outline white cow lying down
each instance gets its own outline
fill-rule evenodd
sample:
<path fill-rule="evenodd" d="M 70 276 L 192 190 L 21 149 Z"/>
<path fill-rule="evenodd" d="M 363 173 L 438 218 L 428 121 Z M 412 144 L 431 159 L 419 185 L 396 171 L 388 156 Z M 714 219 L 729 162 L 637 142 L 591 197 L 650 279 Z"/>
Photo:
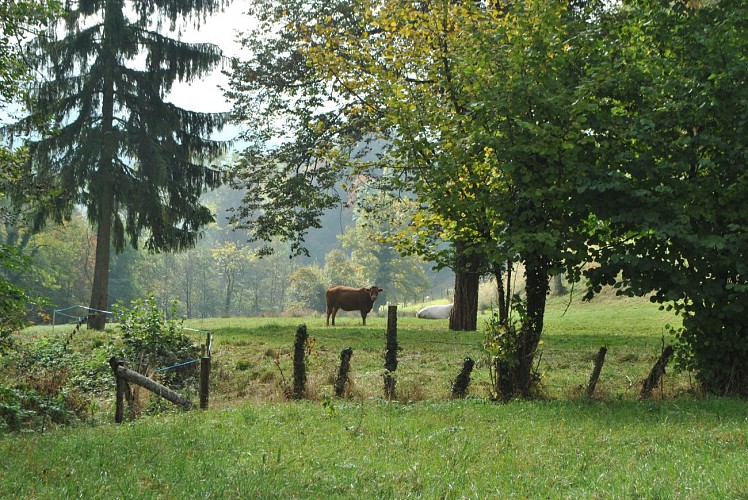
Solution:
<path fill-rule="evenodd" d="M 429 319 L 445 319 L 449 318 L 451 311 L 453 307 L 453 304 L 448 304 L 444 305 L 435 305 L 427 306 L 419 310 L 416 315 L 418 318 Z"/>

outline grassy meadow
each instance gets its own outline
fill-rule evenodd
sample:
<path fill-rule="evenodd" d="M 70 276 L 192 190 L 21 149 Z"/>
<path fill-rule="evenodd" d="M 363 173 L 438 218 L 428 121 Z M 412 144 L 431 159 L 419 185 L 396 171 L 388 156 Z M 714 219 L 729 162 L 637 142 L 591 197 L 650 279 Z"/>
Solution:
<path fill-rule="evenodd" d="M 398 319 L 399 365 L 396 372 L 398 401 L 382 400 L 385 318 L 369 317 L 365 328 L 355 315 L 338 316 L 339 327 L 324 327 L 325 317 L 285 318 L 237 318 L 188 321 L 187 327 L 214 331 L 210 409 L 145 416 L 118 426 L 113 423 L 111 398 L 101 403 L 102 417 L 94 423 L 0 438 L 0 497 L 53 498 L 85 497 L 206 498 L 385 498 L 415 496 L 430 498 L 470 498 L 514 496 L 536 498 L 739 498 L 748 496 L 748 408 L 743 400 L 701 397 L 693 388 L 689 376 L 670 369 L 651 400 L 638 401 L 639 385 L 669 339 L 665 325 L 676 320 L 646 301 L 603 297 L 590 303 L 551 299 L 538 369 L 543 373 L 544 399 L 503 404 L 490 402 L 488 372 L 481 350 L 482 332 L 448 332 L 446 320 L 419 320 L 403 311 Z M 303 322 L 314 339 L 309 358 L 309 401 L 289 402 L 283 392 L 292 379 L 291 358 L 296 327 Z M 346 398 L 334 399 L 332 385 L 342 347 L 352 346 L 352 386 Z M 467 355 L 477 361 L 467 399 L 449 400 L 450 386 Z M 594 399 L 583 395 L 596 353 L 602 345 L 609 349 Z M 73 341 L 84 346 L 97 333 L 79 332 Z M 47 335 L 45 328 L 27 330 L 29 336 Z"/>
<path fill-rule="evenodd" d="M 325 327 L 325 316 L 300 318 L 244 318 L 193 320 L 186 323 L 190 328 L 214 331 L 213 360 L 215 395 L 212 400 L 229 403 L 236 400 L 275 401 L 283 400 L 283 382 L 291 383 L 293 342 L 297 326 L 304 323 L 314 341 L 309 361 L 309 391 L 311 399 L 321 399 L 334 394 L 333 383 L 338 367 L 341 349 L 348 346 L 353 348 L 351 397 L 367 399 L 381 397 L 383 393 L 382 379 L 385 343 L 386 317 L 369 317 L 364 328 L 357 313 L 348 313 L 338 320 L 336 327 Z M 538 369 L 543 376 L 545 395 L 551 399 L 578 397 L 580 385 L 586 387 L 598 350 L 604 346 L 608 349 L 605 365 L 596 390 L 604 398 L 637 398 L 638 383 L 647 376 L 665 344 L 675 340 L 666 333 L 666 325 L 678 319 L 644 300 L 602 297 L 600 301 L 568 303 L 568 298 L 553 298 L 549 306 Z M 448 320 L 426 320 L 415 318 L 414 311 L 401 310 L 398 320 L 399 365 L 396 374 L 399 399 L 404 402 L 447 398 L 465 357 L 469 357 L 476 361 L 469 393 L 478 397 L 490 397 L 489 374 L 482 348 L 483 328 L 488 317 L 485 313 L 479 316 L 477 332 L 452 332 L 448 330 Z M 691 389 L 687 374 L 669 373 L 656 397 L 669 396 Z"/>

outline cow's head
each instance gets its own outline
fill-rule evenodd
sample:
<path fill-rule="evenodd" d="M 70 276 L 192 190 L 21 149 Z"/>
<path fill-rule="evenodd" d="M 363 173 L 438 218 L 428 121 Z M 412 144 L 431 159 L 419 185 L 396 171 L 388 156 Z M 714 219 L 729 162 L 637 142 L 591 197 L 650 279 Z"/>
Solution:
<path fill-rule="evenodd" d="M 375 302 L 377 298 L 379 293 L 383 291 L 383 289 L 375 286 L 364 289 L 367 291 L 373 304 Z"/>

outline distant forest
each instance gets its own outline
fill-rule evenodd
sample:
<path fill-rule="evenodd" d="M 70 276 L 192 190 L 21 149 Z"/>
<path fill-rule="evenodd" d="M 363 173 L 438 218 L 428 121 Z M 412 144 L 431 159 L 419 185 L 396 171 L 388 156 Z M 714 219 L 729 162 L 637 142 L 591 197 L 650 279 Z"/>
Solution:
<path fill-rule="evenodd" d="M 123 253 L 112 256 L 110 280 L 110 304 L 128 304 L 137 298 L 152 294 L 164 309 L 185 317 L 215 317 L 290 314 L 324 311 L 324 290 L 332 284 L 363 286 L 376 284 L 376 269 L 382 265 L 372 253 L 376 245 L 356 238 L 353 207 L 343 207 L 327 212 L 322 219 L 322 228 L 310 230 L 307 240 L 309 255 L 289 258 L 289 247 L 279 243 L 272 245 L 274 254 L 260 257 L 256 255 L 261 243 L 248 241 L 247 231 L 232 230 L 228 222 L 231 208 L 241 201 L 241 192 L 225 186 L 204 194 L 204 203 L 216 214 L 216 222 L 206 227 L 195 248 L 178 253 L 152 253 L 127 247 Z M 14 243 L 34 261 L 31 272 L 11 275 L 13 282 L 31 291 L 38 300 L 42 314 L 33 321 L 48 320 L 55 314 L 57 322 L 73 321 L 86 314 L 84 309 L 67 309 L 72 306 L 88 306 L 90 298 L 96 239 L 82 214 L 78 211 L 64 226 L 49 226 L 37 235 L 6 224 L 0 231 L 3 241 Z M 448 268 L 437 272 L 431 264 L 395 254 L 392 277 L 377 305 L 448 299 L 454 285 L 454 275 Z"/>

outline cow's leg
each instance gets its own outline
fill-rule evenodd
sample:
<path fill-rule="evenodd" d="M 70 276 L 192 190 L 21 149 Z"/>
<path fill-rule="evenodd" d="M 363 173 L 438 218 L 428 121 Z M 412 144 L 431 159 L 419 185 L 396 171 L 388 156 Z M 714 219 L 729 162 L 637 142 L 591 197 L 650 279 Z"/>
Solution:
<path fill-rule="evenodd" d="M 336 315 L 339 309 L 338 307 L 333 307 L 332 312 L 332 326 L 335 326 L 335 321 Z"/>
<path fill-rule="evenodd" d="M 329 326 L 330 324 L 330 317 L 333 312 L 333 307 L 329 305 L 327 307 L 327 317 L 326 326 Z M 333 326 L 334 324 L 334 315 L 333 317 Z"/>
<path fill-rule="evenodd" d="M 361 315 L 363 323 L 363 327 L 364 326 L 366 325 L 366 321 L 367 313 L 362 311 L 361 310 Z"/>

